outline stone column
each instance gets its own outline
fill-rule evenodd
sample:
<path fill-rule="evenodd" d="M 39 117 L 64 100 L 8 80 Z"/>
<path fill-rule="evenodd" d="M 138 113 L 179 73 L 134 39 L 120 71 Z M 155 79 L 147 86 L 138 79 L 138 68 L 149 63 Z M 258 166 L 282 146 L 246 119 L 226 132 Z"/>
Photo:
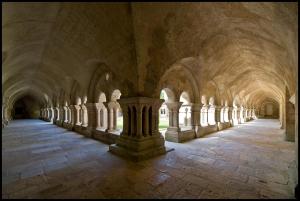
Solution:
<path fill-rule="evenodd" d="M 131 106 L 130 105 L 122 107 L 123 117 L 123 130 L 120 135 L 122 135 L 122 133 L 125 133 L 127 135 L 132 132 L 131 129 L 131 123 L 130 125 L 131 118 L 131 114 L 132 114 L 131 110 Z M 129 117 L 130 115 L 130 119 Z"/>
<path fill-rule="evenodd" d="M 223 107 L 219 106 L 215 106 L 215 122 L 218 123 L 219 122 L 220 124 L 221 117 L 220 119 L 221 112 L 221 108 Z"/>
<path fill-rule="evenodd" d="M 110 132 L 114 131 L 113 126 L 113 110 L 112 103 L 110 102 L 108 103 L 104 103 L 105 107 L 106 105 L 107 111 L 107 129 L 104 131 L 109 132 Z"/>
<path fill-rule="evenodd" d="M 236 109 L 237 113 L 236 113 L 237 115 L 236 120 L 237 118 L 237 123 L 240 124 L 241 124 L 240 110 L 240 107 L 238 107 Z"/>
<path fill-rule="evenodd" d="M 9 122 L 8 109 L 7 103 L 6 105 L 5 103 L 2 109 L 3 109 L 2 113 L 3 111 L 2 127 L 7 126 Z"/>
<path fill-rule="evenodd" d="M 286 115 L 286 131 L 285 140 L 287 141 L 294 142 L 295 140 L 295 108 L 294 104 L 289 101 L 289 98 L 291 97 L 286 96 L 286 111 L 285 109 Z"/>
<path fill-rule="evenodd" d="M 66 122 L 70 125 L 71 125 L 72 119 L 72 112 L 70 106 L 71 108 L 71 104 L 69 107 L 68 105 L 68 111 L 67 109 L 68 113 L 68 122 Z"/>
<path fill-rule="evenodd" d="M 58 117 L 58 108 L 56 107 L 54 107 L 53 110 L 54 115 L 53 124 L 56 124 L 56 120 L 57 122 L 59 118 Z"/>
<path fill-rule="evenodd" d="M 249 121 L 248 110 L 248 108 L 245 108 L 245 120 L 248 121 Z"/>
<path fill-rule="evenodd" d="M 117 130 L 117 122 L 118 110 L 115 106 L 113 109 L 113 126 L 112 124 L 113 128 L 112 126 L 113 130 Z"/>
<path fill-rule="evenodd" d="M 44 120 L 44 109 L 42 107 L 41 112 L 41 119 Z"/>
<path fill-rule="evenodd" d="M 54 117 L 54 111 L 52 107 L 50 109 L 49 107 L 50 113 L 50 122 L 53 123 Z"/>
<path fill-rule="evenodd" d="M 10 112 L 11 114 L 10 110 L 9 106 L 8 105 L 5 109 L 5 115 L 7 123 L 11 120 L 11 117 Z"/>
<path fill-rule="evenodd" d="M 71 127 L 75 126 L 76 121 L 75 116 L 76 118 L 76 111 L 77 113 L 76 109 L 76 105 L 70 105 L 69 109 L 70 107 L 70 119 L 69 124 L 70 122 Z"/>
<path fill-rule="evenodd" d="M 179 110 L 183 102 L 166 102 L 167 108 L 168 106 L 169 114 L 169 118 L 173 119 L 171 120 L 169 126 L 165 134 L 165 139 L 169 141 L 178 142 L 179 142 L 179 134 L 180 130 L 179 123 Z"/>
<path fill-rule="evenodd" d="M 133 97 L 131 98 L 122 98 L 119 100 L 123 113 L 123 122 L 124 128 L 120 136 L 115 144 L 109 146 L 109 151 L 115 154 L 137 161 L 149 158 L 157 155 L 166 153 L 166 149 L 164 145 L 164 140 L 162 136 L 158 130 L 158 111 L 163 101 L 159 99 L 155 99 L 146 97 Z M 143 122 L 142 115 L 139 115 L 140 111 L 142 111 L 143 106 L 149 106 L 148 114 L 148 120 L 152 125 L 150 127 L 154 129 L 151 136 L 149 132 L 146 136 L 139 132 L 147 129 L 142 127 L 147 125 Z M 134 134 L 134 128 L 127 129 L 129 125 L 136 125 L 138 129 L 137 130 L 138 133 Z M 136 121 L 132 124 L 132 120 Z M 129 116 L 129 109 L 130 111 L 130 119 Z M 149 113 L 149 110 L 153 111 Z"/>
<path fill-rule="evenodd" d="M 201 104 L 197 103 L 192 103 L 191 106 L 191 115 L 192 121 L 191 119 L 192 125 L 192 129 L 195 130 L 196 136 L 196 137 L 200 137 L 200 133 L 197 132 L 199 132 L 200 124 L 200 114 Z"/>
<path fill-rule="evenodd" d="M 234 125 L 233 118 L 233 107 L 228 107 L 228 119 L 232 127 Z"/>
<path fill-rule="evenodd" d="M 45 108 L 45 120 L 48 121 L 48 108 Z"/>
<path fill-rule="evenodd" d="M 137 114 L 136 112 L 137 116 L 136 114 L 137 118 L 137 135 L 136 133 L 137 138 L 139 138 L 143 135 L 142 130 L 142 125 L 143 127 L 142 122 L 142 109 L 143 105 L 139 104 L 136 106 L 137 111 L 136 109 Z"/>
<path fill-rule="evenodd" d="M 252 117 L 253 119 L 257 119 L 255 112 L 255 111 L 254 107 L 252 110 L 251 108 L 252 113 Z"/>
<path fill-rule="evenodd" d="M 150 109 L 148 105 L 146 105 L 145 108 L 144 112 L 145 110 L 144 118 L 145 116 L 144 121 L 146 122 L 143 122 L 144 130 L 144 135 L 146 135 L 146 136 L 150 134 L 149 129 L 149 109 Z"/>
<path fill-rule="evenodd" d="M 247 109 L 245 108 L 243 108 L 243 112 L 244 122 L 248 121 L 247 120 L 247 114 L 246 113 Z"/>
<path fill-rule="evenodd" d="M 58 113 L 60 114 L 59 121 L 58 125 L 61 126 L 62 126 L 62 125 L 64 121 L 64 115 L 65 117 L 64 110 L 64 109 L 61 105 L 59 108 L 60 112 Z"/>
<path fill-rule="evenodd" d="M 81 105 L 82 113 L 82 122 L 81 126 L 83 127 L 87 127 L 88 125 L 88 120 L 87 109 L 85 104 L 83 104 Z"/>
<path fill-rule="evenodd" d="M 74 115 L 75 113 L 75 118 L 74 116 L 75 120 L 75 125 L 80 126 L 81 125 L 80 118 L 80 111 L 81 107 L 78 105 L 74 105 L 75 111 Z"/>
<path fill-rule="evenodd" d="M 243 107 L 240 107 L 240 123 L 244 123 L 245 122 L 244 109 Z"/>
<path fill-rule="evenodd" d="M 86 133 L 90 136 L 92 136 L 94 131 L 96 130 L 97 126 L 97 116 L 98 104 L 96 103 L 87 103 L 86 105 L 88 113 L 88 133 Z"/>
<path fill-rule="evenodd" d="M 64 121 L 62 122 L 67 123 L 68 121 L 68 107 L 66 106 L 62 107 L 64 108 Z"/>
<path fill-rule="evenodd" d="M 215 106 L 215 121 L 217 125 L 217 129 L 220 130 L 220 123 L 221 117 L 220 119 L 221 112 L 221 108 L 223 107 L 219 106 Z"/>
<path fill-rule="evenodd" d="M 100 103 L 98 108 L 97 106 L 96 117 L 96 129 L 100 129 L 101 127 L 100 123 L 101 119 L 102 118 L 100 113 L 101 109 L 100 108 Z"/>

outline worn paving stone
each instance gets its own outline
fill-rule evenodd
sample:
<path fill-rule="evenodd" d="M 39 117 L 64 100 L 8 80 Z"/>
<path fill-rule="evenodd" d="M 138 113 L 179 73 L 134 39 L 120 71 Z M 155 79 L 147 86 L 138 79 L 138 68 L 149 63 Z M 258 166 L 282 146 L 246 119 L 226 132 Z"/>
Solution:
<path fill-rule="evenodd" d="M 176 149 L 165 155 L 137 163 L 123 159 L 108 152 L 108 145 L 92 139 L 85 138 L 81 135 L 39 120 L 22 120 L 14 121 L 2 131 L 2 198 L 58 198 L 62 199 L 69 198 L 214 198 L 253 199 L 286 198 L 293 198 L 293 192 L 288 183 L 290 174 L 287 170 L 293 168 L 295 158 L 294 143 L 283 141 L 283 130 L 279 129 L 278 121 L 265 119 L 252 121 L 232 128 L 184 143 L 178 143 L 166 142 L 166 146 Z"/>

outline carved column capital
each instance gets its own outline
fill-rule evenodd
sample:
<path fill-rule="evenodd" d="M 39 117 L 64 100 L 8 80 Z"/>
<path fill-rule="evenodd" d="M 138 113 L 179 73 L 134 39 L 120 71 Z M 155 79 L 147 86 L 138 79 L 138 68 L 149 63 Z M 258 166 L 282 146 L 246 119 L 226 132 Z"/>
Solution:
<path fill-rule="evenodd" d="M 169 110 L 175 111 L 179 111 L 180 108 L 183 103 L 184 102 L 168 102 L 164 103 L 166 104 Z"/>

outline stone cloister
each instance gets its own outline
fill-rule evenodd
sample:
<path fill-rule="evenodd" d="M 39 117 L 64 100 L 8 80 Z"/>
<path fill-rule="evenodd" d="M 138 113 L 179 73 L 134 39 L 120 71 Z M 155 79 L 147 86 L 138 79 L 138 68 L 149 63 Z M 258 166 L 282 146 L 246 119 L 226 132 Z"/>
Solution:
<path fill-rule="evenodd" d="M 287 197 L 292 197 L 296 194 L 298 181 L 298 9 L 298 3 L 210 3 L 206 2 L 183 3 L 38 3 L 4 2 L 2 9 L 2 131 L 7 132 L 23 118 L 38 119 L 67 131 L 108 146 L 102 149 L 129 163 L 143 164 L 161 157 L 179 157 L 182 150 L 186 150 L 202 140 L 232 132 L 248 132 L 244 129 L 265 121 L 267 126 L 277 122 L 278 130 L 262 131 L 280 134 L 278 146 L 291 147 L 286 153 L 295 153 L 288 169 L 288 185 L 292 193 Z M 160 130 L 162 115 L 169 120 L 163 134 Z M 4 147 L 10 147 L 3 142 Z M 147 198 L 147 193 L 141 196 Z M 164 92 L 164 99 L 160 98 Z"/>

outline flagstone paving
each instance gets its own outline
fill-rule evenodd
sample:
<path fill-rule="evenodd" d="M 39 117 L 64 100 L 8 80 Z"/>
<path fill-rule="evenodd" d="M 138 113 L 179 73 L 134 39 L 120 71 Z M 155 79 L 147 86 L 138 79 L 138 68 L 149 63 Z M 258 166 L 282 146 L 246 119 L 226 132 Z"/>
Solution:
<path fill-rule="evenodd" d="M 139 162 L 132 162 L 111 154 L 108 150 L 108 145 L 93 139 L 87 138 L 79 134 L 40 120 L 20 120 L 12 121 L 9 126 L 2 130 L 2 198 L 258 198 L 294 198 L 293 190 L 290 186 L 290 176 L 289 172 L 295 168 L 295 143 L 284 141 L 284 130 L 280 130 L 279 120 L 259 119 L 183 143 L 166 142 L 166 146 L 175 149 L 165 155 Z"/>

